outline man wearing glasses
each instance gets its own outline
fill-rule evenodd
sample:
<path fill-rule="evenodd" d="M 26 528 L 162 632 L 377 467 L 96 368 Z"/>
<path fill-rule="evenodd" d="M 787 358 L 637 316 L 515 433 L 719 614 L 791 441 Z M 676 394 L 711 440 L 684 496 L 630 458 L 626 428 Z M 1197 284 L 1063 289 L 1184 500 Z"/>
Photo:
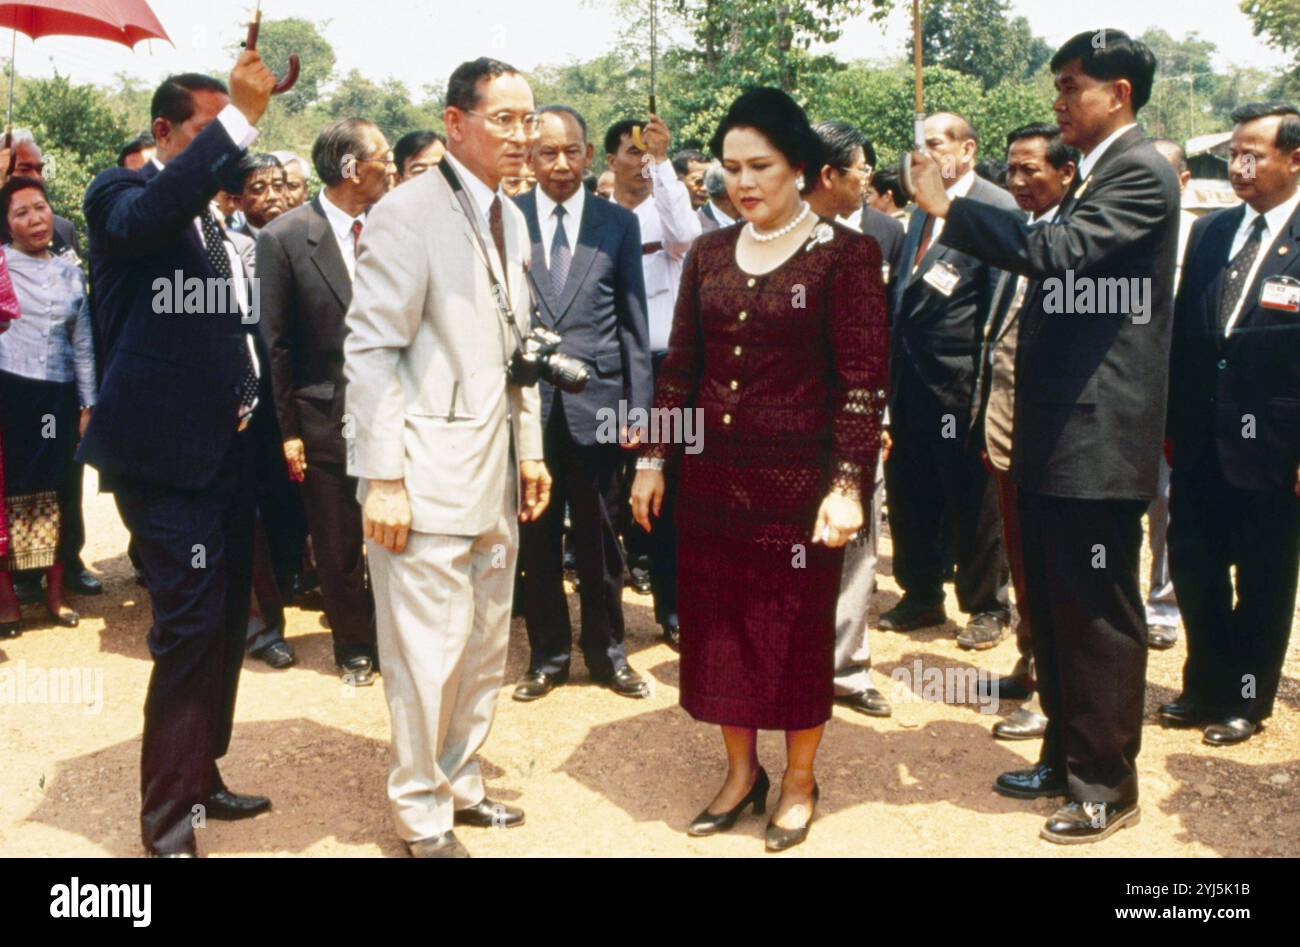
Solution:
<path fill-rule="evenodd" d="M 373 207 L 361 239 L 344 347 L 349 475 L 357 477 L 375 602 L 379 653 L 392 724 L 393 750 L 388 789 L 399 833 L 414 857 L 466 857 L 452 826 L 509 827 L 523 824 L 522 810 L 488 800 L 476 757 L 486 738 L 504 677 L 520 521 L 537 520 L 549 503 L 550 477 L 544 464 L 537 389 L 509 383 L 506 367 L 530 323 L 530 297 L 523 265 L 529 241 L 524 215 L 501 191 L 504 178 L 519 175 L 538 123 L 531 89 L 515 68 L 496 60 L 481 58 L 459 66 L 449 80 L 444 121 L 449 147 L 441 167 L 407 182 Z"/>

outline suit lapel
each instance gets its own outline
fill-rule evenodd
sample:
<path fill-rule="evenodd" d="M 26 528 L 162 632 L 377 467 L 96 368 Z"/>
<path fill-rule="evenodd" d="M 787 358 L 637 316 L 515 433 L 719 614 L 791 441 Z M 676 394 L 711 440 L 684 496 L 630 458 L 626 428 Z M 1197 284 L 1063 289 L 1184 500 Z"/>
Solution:
<path fill-rule="evenodd" d="M 311 260 L 342 308 L 347 309 L 351 303 L 352 286 L 338 241 L 332 238 L 327 217 L 321 203 L 322 199 L 318 194 L 311 203 L 313 214 L 309 221 L 307 240 L 311 250 Z"/>
<path fill-rule="evenodd" d="M 531 269 L 536 290 L 543 295 L 542 305 L 537 308 L 539 317 L 548 325 L 552 325 L 551 316 L 555 309 L 555 303 L 551 289 L 551 281 L 543 247 L 535 193 L 531 191 L 516 199 L 516 203 L 524 216 L 528 231 L 531 249 Z"/>
<path fill-rule="evenodd" d="M 1229 342 L 1241 327 L 1260 318 L 1264 314 L 1260 301 L 1263 283 L 1269 278 L 1285 274 L 1295 276 L 1294 270 L 1297 258 L 1300 254 L 1300 207 L 1288 221 L 1284 229 L 1273 242 L 1262 260 L 1250 285 L 1246 288 L 1242 308 L 1232 334 L 1226 338 Z M 1229 234 L 1229 241 L 1242 220 L 1235 214 L 1236 220 L 1233 230 Z M 1220 272 L 1219 281 L 1223 278 Z"/>
<path fill-rule="evenodd" d="M 584 196 L 584 209 L 575 250 L 567 279 L 556 310 L 556 324 L 561 321 L 572 306 L 589 270 L 594 263 L 605 219 L 595 201 Z"/>

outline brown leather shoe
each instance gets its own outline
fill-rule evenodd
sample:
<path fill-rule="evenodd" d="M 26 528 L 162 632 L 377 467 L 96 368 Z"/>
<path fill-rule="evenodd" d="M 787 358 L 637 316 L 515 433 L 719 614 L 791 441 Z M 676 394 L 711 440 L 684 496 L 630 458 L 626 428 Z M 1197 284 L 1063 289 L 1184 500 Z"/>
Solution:
<path fill-rule="evenodd" d="M 412 858 L 469 858 L 471 853 L 462 845 L 451 830 L 439 836 L 408 842 L 407 847 Z"/>
<path fill-rule="evenodd" d="M 993 734 L 996 738 L 1004 740 L 1022 740 L 1039 739 L 1044 736 L 1048 720 L 1045 716 L 1026 708 L 1020 708 L 1006 719 L 995 724 L 993 728 Z"/>

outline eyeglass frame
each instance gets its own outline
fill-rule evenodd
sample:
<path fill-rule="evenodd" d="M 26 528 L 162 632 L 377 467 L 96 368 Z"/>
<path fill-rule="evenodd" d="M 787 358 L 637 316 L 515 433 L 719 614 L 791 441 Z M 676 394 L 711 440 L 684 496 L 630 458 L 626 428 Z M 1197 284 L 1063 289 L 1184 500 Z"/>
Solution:
<path fill-rule="evenodd" d="M 498 116 L 492 115 L 473 109 L 461 109 L 464 113 L 476 115 L 484 119 L 486 123 L 498 129 L 511 133 L 517 128 L 522 130 L 526 139 L 532 139 L 537 137 L 540 131 L 540 114 L 536 112 L 529 113 L 521 119 L 515 117 L 507 124 L 498 120 Z M 503 111 L 497 114 L 511 114 Z"/>

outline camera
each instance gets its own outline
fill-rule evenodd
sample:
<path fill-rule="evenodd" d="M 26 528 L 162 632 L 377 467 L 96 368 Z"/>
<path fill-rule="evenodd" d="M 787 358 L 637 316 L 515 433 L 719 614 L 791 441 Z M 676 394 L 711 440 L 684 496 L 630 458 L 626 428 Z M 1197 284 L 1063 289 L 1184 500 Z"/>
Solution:
<path fill-rule="evenodd" d="M 568 393 L 578 393 L 584 389 L 590 376 L 585 363 L 557 351 L 563 339 L 557 334 L 541 327 L 534 327 L 522 340 L 510 363 L 509 370 L 510 381 L 521 386 L 532 386 L 543 380 Z"/>

